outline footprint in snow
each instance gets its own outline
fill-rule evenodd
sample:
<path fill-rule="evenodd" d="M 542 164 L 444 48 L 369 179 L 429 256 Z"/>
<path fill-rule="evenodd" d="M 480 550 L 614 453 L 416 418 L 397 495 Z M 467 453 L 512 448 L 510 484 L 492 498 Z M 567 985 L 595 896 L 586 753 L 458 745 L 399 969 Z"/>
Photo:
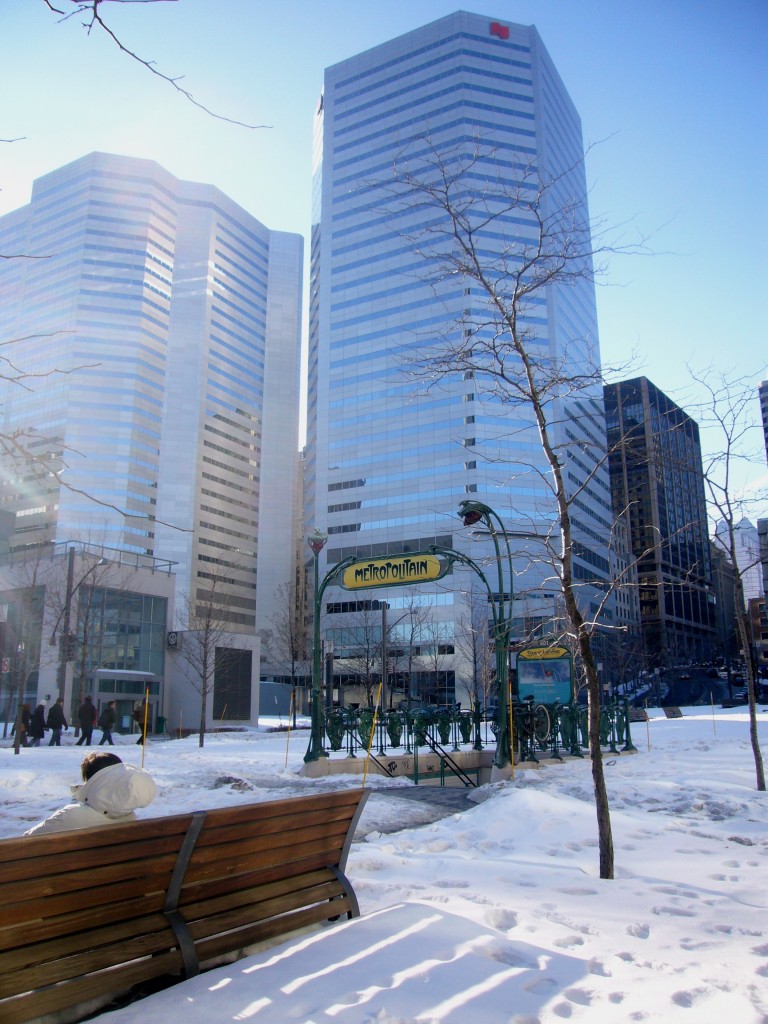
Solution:
<path fill-rule="evenodd" d="M 589 973 L 595 975 L 603 977 L 610 977 L 611 973 L 601 961 L 596 959 L 589 960 L 588 967 Z"/>
<path fill-rule="evenodd" d="M 703 996 L 708 993 L 706 989 L 701 988 L 688 991 L 683 990 L 675 993 L 671 996 L 673 1003 L 684 1008 L 690 1008 Z"/>
<path fill-rule="evenodd" d="M 651 912 L 660 916 L 684 917 L 693 918 L 697 916 L 697 912 L 680 907 L 670 906 L 656 906 L 651 908 Z"/>
<path fill-rule="evenodd" d="M 490 926 L 502 931 L 509 930 L 517 927 L 518 923 L 518 915 L 513 911 L 502 908 L 494 908 L 487 911 L 485 915 L 485 920 Z"/>

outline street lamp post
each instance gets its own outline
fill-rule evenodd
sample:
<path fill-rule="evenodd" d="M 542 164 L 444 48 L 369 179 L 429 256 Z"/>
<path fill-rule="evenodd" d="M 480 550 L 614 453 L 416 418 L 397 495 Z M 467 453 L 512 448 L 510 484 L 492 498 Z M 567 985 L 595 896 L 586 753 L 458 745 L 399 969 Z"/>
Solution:
<path fill-rule="evenodd" d="M 496 680 L 498 691 L 497 718 L 497 743 L 494 762 L 498 768 L 507 768 L 512 762 L 511 737 L 509 710 L 509 651 L 511 632 L 513 600 L 513 561 L 507 533 L 498 514 L 484 503 L 472 500 L 463 500 L 459 506 L 459 514 L 465 526 L 471 526 L 483 521 L 494 544 L 498 574 L 497 594 L 493 594 L 488 587 L 493 616 Z M 504 563 L 498 537 L 504 537 L 510 589 L 507 593 L 504 581 Z"/>
<path fill-rule="evenodd" d="M 311 728 L 309 744 L 304 757 L 304 762 L 311 762 L 327 755 L 327 751 L 323 748 L 322 707 L 322 654 L 320 636 L 320 617 L 321 591 L 319 579 L 319 556 L 329 536 L 316 528 L 307 540 L 313 553 L 314 565 L 314 582 L 313 657 L 311 706 Z"/>

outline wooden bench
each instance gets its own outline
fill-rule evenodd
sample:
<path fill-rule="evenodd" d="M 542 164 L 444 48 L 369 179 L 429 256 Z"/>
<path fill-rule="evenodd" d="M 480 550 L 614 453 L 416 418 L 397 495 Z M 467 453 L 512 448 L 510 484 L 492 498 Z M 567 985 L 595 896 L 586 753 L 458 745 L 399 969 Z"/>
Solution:
<path fill-rule="evenodd" d="M 191 977 L 210 961 L 236 958 L 247 947 L 313 925 L 359 914 L 356 897 L 344 873 L 349 847 L 368 792 L 357 789 L 176 815 L 60 833 L 0 840 L 0 1022 L 18 1024 L 74 1007 L 65 1019 L 74 1020 L 140 985 L 166 976 Z"/>

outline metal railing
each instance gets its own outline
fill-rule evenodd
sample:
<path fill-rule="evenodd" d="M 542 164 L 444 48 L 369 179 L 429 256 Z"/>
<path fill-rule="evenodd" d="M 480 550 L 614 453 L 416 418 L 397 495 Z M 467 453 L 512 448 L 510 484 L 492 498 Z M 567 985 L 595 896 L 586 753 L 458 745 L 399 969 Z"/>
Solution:
<path fill-rule="evenodd" d="M 324 709 L 322 715 L 323 739 L 327 748 L 334 752 L 345 750 L 349 758 L 364 756 L 369 749 L 379 759 L 395 753 L 417 757 L 419 749 L 425 747 L 442 759 L 444 769 L 461 777 L 462 769 L 457 765 L 451 766 L 451 754 L 467 749 L 481 750 L 495 742 L 499 724 L 491 709 L 463 710 L 454 704 L 411 709 L 399 708 L 376 713 L 374 707 Z M 588 723 L 586 706 L 574 702 L 564 705 L 559 703 L 545 704 L 528 699 L 511 702 L 513 748 L 516 761 L 538 761 L 542 756 L 562 760 L 563 754 L 582 758 L 588 746 Z M 614 700 L 600 708 L 600 744 L 610 753 L 635 751 L 631 738 L 628 700 Z"/>

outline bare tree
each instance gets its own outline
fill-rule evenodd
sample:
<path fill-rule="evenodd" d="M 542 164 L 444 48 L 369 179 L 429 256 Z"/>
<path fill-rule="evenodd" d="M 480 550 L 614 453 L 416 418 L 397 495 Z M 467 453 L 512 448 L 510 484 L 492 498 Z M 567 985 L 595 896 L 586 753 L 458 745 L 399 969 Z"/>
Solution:
<path fill-rule="evenodd" d="M 757 425 L 754 377 L 705 372 L 691 375 L 707 394 L 700 410 L 700 423 L 715 430 L 711 446 L 713 452 L 705 461 L 704 476 L 711 511 L 719 526 L 715 536 L 715 545 L 725 552 L 733 568 L 735 618 L 738 636 L 744 656 L 748 693 L 751 744 L 755 765 L 757 790 L 766 791 L 765 771 L 758 735 L 756 705 L 757 685 L 748 607 L 745 592 L 745 577 L 749 569 L 761 563 L 757 552 L 753 566 L 739 561 L 737 550 L 737 528 L 747 511 L 760 499 L 755 495 L 746 495 L 743 484 L 739 484 L 740 468 L 744 466 L 763 465 L 762 432 Z"/>
<path fill-rule="evenodd" d="M 5 695 L 4 736 L 7 735 L 8 721 L 15 721 L 14 752 L 19 753 L 21 738 L 21 711 L 29 680 L 39 672 L 41 656 L 44 650 L 41 643 L 45 590 L 34 571 L 11 589 L 0 592 L 0 603 L 5 609 L 3 626 L 2 677 L 5 683 Z M 34 567 L 39 571 L 39 563 Z"/>
<path fill-rule="evenodd" d="M 595 245 L 593 228 L 583 203 L 571 197 L 582 192 L 572 186 L 572 178 L 582 179 L 581 163 L 546 181 L 538 168 L 521 169 L 512 177 L 503 169 L 496 177 L 488 170 L 497 163 L 494 152 L 477 144 L 468 155 L 465 147 L 442 153 L 429 139 L 419 139 L 417 154 L 404 153 L 395 166 L 394 179 L 379 186 L 389 194 L 388 206 L 420 213 L 422 226 L 414 244 L 424 262 L 424 273 L 436 288 L 452 281 L 471 296 L 460 318 L 453 320 L 438 344 L 423 346 L 418 359 L 410 361 L 410 370 L 429 387 L 445 381 L 471 377 L 478 393 L 501 406 L 523 408 L 535 427 L 547 472 L 539 473 L 539 482 L 548 487 L 557 516 L 545 544 L 554 570 L 555 584 L 562 594 L 566 621 L 587 679 L 590 751 L 598 830 L 600 877 L 614 877 L 614 849 L 600 742 L 600 687 L 591 638 L 599 615 L 585 614 L 578 591 L 588 582 L 575 576 L 574 557 L 579 551 L 573 523 L 574 506 L 591 487 L 606 450 L 601 442 L 592 447 L 587 437 L 569 439 L 563 427 L 564 402 L 580 398 L 602 400 L 602 377 L 593 338 L 573 337 L 570 350 L 559 355 L 538 341 L 536 306 L 550 288 L 567 289 L 594 279 L 596 261 L 608 248 Z M 586 473 L 574 484 L 568 469 L 569 451 L 587 466 Z"/>
<path fill-rule="evenodd" d="M 424 642 L 422 653 L 429 667 L 429 673 L 434 681 L 434 685 L 428 685 L 427 695 L 436 699 L 430 703 L 444 703 L 440 698 L 441 690 L 446 689 L 440 684 L 446 670 L 446 658 L 453 650 L 453 632 L 448 623 L 431 618 L 424 625 L 422 631 Z M 425 686 L 423 682 L 420 691 L 420 695 L 425 696 Z"/>
<path fill-rule="evenodd" d="M 467 610 L 460 616 L 456 626 L 454 641 L 456 651 L 470 668 L 470 676 L 463 679 L 463 686 L 471 703 L 486 708 L 490 705 L 493 692 L 495 673 L 495 656 L 489 622 L 488 596 L 486 592 L 478 590 L 473 586 L 468 595 Z"/>
<path fill-rule="evenodd" d="M 381 613 L 378 608 L 374 609 L 371 602 L 363 602 L 363 607 L 351 617 L 348 629 L 350 640 L 348 646 L 352 652 L 346 660 L 346 666 L 352 676 L 356 678 L 362 686 L 368 706 L 373 706 L 380 676 L 381 646 L 382 633 L 381 626 Z"/>
<path fill-rule="evenodd" d="M 182 671 L 187 680 L 200 696 L 199 747 L 204 747 L 209 698 L 213 693 L 217 677 L 225 674 L 227 657 L 233 646 L 234 636 L 228 628 L 228 599 L 223 581 L 212 575 L 206 591 L 200 590 L 186 601 L 186 613 L 187 629 L 183 632 L 179 663 Z"/>
<path fill-rule="evenodd" d="M 293 723 L 295 728 L 297 709 L 297 687 L 300 666 L 305 665 L 305 678 L 310 655 L 309 644 L 309 636 L 306 625 L 303 606 L 296 586 L 281 584 L 274 595 L 273 610 L 269 620 L 272 628 L 265 633 L 264 640 L 271 660 L 277 665 L 286 667 L 291 681 Z"/>
<path fill-rule="evenodd" d="M 407 590 L 402 605 L 402 614 L 394 621 L 388 624 L 388 644 L 395 673 L 403 676 L 406 699 L 409 708 L 415 695 L 414 688 L 414 679 L 423 633 L 423 628 L 429 617 L 428 609 L 416 591 Z M 393 687 L 390 685 L 390 705 L 391 707 Z"/>
<path fill-rule="evenodd" d="M 64 696 L 66 662 L 75 661 L 77 687 L 72 694 L 72 705 L 68 712 L 72 718 L 76 736 L 79 735 L 79 722 L 74 714 L 85 696 L 89 660 L 93 647 L 99 640 L 104 624 L 97 607 L 94 589 L 104 585 L 113 568 L 102 546 L 89 542 L 74 542 L 46 562 L 44 577 L 48 613 L 53 621 L 50 644 L 56 643 L 59 668 L 57 687 L 60 696 Z"/>

